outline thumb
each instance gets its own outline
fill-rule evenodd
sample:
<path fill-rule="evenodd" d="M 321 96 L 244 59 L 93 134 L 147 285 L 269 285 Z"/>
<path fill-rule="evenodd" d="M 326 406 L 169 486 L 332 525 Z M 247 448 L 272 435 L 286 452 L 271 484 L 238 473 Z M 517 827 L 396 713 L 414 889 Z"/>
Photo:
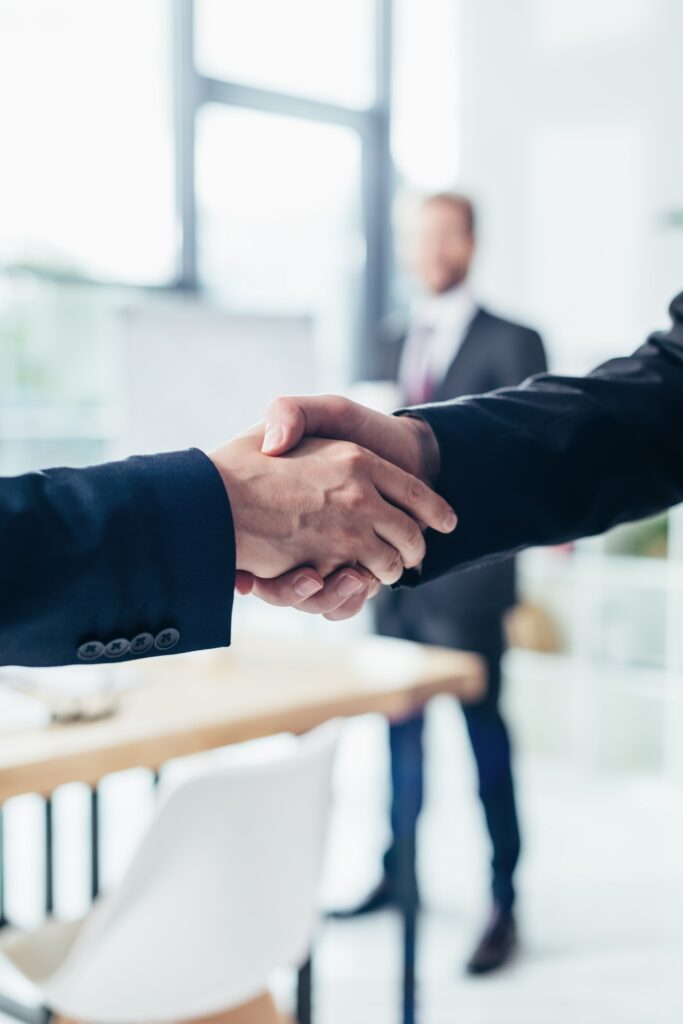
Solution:
<path fill-rule="evenodd" d="M 372 433 L 372 423 L 376 420 L 386 421 L 388 417 L 375 413 L 341 396 L 333 395 L 280 397 L 271 402 L 265 413 L 265 434 L 261 451 L 269 455 L 280 455 L 294 448 L 305 435 L 352 441 L 371 447 L 367 442 Z"/>
<path fill-rule="evenodd" d="M 265 432 L 261 450 L 265 454 L 276 456 L 285 453 L 298 445 L 306 431 L 306 418 L 304 412 L 296 398 L 278 398 L 270 403 L 265 413 Z"/>

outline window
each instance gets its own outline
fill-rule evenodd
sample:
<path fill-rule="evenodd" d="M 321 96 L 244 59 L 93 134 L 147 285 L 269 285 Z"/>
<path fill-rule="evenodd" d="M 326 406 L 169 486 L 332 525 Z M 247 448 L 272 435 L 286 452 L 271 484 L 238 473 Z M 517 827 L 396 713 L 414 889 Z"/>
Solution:
<path fill-rule="evenodd" d="M 185 42 L 184 61 L 195 73 L 189 108 L 184 111 L 186 133 L 195 140 L 195 162 L 186 171 L 182 193 L 191 235 L 186 234 L 183 255 L 183 279 L 220 297 L 229 308 L 271 313 L 296 312 L 312 316 L 322 362 L 342 373 L 335 385 L 367 365 L 365 341 L 373 335 L 383 309 L 387 264 L 386 233 L 391 184 L 388 139 L 388 70 L 377 33 L 387 45 L 391 0 L 287 0 L 254 0 L 248 4 L 230 0 L 195 0 L 182 40 L 194 36 L 194 48 Z"/>
<path fill-rule="evenodd" d="M 231 107 L 208 105 L 199 112 L 197 136 L 197 176 L 199 267 L 201 281 L 235 308 L 302 313 L 315 312 L 333 287 L 344 287 L 362 267 L 362 228 L 360 218 L 360 139 L 346 127 L 309 122 Z"/>
<path fill-rule="evenodd" d="M 247 85 L 309 97 L 355 108 L 369 107 L 375 98 L 376 3 L 372 0 L 242 0 L 198 0 L 196 7 L 196 55 L 198 68 L 202 74 L 243 83 Z"/>
<path fill-rule="evenodd" d="M 453 187 L 458 177 L 460 125 L 459 5 L 450 0 L 432 0 L 428 5 L 419 0 L 394 0 L 394 47 L 401 60 L 394 61 L 391 146 L 398 180 L 410 189 L 433 191 Z"/>
<path fill-rule="evenodd" d="M 95 4 L 87 0 L 50 0 L 3 0 L 0 12 L 0 137 L 3 143 L 0 164 L 0 264 L 27 264 L 69 275 L 135 284 L 168 284 L 176 274 L 175 192 L 172 126 L 170 5 L 163 0 L 108 0 Z"/>

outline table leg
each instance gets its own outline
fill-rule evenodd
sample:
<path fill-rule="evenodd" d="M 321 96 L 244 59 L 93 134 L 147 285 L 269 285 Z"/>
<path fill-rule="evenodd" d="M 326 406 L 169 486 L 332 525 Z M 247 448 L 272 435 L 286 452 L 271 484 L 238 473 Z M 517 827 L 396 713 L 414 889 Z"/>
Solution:
<path fill-rule="evenodd" d="M 300 968 L 298 972 L 297 985 L 296 1008 L 296 1018 L 297 1024 L 311 1024 L 312 1018 L 312 961 L 310 957 Z"/>
<path fill-rule="evenodd" d="M 52 916 L 54 909 L 54 811 L 52 798 L 48 797 L 45 802 L 45 911 L 47 916 Z"/>
<path fill-rule="evenodd" d="M 92 900 L 96 899 L 99 893 L 100 887 L 100 824 L 99 801 L 99 794 L 97 784 L 91 788 L 90 801 L 91 851 L 91 896 Z"/>
<path fill-rule="evenodd" d="M 0 806 L 0 928 L 7 924 L 7 920 L 5 910 L 5 877 L 4 854 L 4 831 L 3 808 Z"/>
<path fill-rule="evenodd" d="M 403 1024 L 415 1024 L 415 987 L 416 941 L 418 910 L 418 894 L 416 878 L 416 837 L 414 833 L 396 844 L 396 869 L 403 929 L 403 1011 L 402 1020 Z"/>

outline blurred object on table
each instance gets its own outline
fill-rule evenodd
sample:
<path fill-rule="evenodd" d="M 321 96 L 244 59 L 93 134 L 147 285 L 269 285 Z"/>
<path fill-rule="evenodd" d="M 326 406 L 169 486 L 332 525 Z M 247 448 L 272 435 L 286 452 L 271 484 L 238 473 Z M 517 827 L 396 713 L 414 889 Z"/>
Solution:
<path fill-rule="evenodd" d="M 546 653 L 557 653 L 563 651 L 564 645 L 559 635 L 556 625 L 549 613 L 542 606 L 527 602 L 521 602 L 512 607 L 505 617 L 505 629 L 507 636 L 508 645 L 515 648 Z"/>
<path fill-rule="evenodd" d="M 0 671 L 0 682 L 37 702 L 47 709 L 51 721 L 61 723 L 93 721 L 112 716 L 116 713 L 119 707 L 121 693 L 135 685 L 136 676 L 128 672 L 124 675 L 112 672 L 109 667 L 68 666 L 63 668 L 33 669 L 14 667 Z"/>

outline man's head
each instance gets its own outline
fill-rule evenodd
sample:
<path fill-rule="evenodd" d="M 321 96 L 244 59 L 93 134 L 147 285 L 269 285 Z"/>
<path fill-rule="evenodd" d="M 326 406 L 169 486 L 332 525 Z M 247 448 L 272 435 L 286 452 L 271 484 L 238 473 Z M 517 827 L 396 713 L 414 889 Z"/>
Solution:
<path fill-rule="evenodd" d="M 456 286 L 466 279 L 474 253 L 475 243 L 475 212 L 472 202 L 465 196 L 454 193 L 438 193 L 427 198 L 423 203 L 420 211 L 417 231 L 415 261 L 416 272 L 424 288 L 432 294 L 440 294 Z"/>

